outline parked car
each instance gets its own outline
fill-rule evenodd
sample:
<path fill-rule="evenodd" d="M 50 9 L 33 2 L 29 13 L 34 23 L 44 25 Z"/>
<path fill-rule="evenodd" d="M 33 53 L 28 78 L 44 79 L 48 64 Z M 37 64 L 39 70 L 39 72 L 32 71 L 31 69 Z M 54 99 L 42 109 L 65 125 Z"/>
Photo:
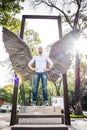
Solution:
<path fill-rule="evenodd" d="M 12 108 L 12 105 L 2 105 L 0 108 L 0 112 L 11 112 Z M 17 105 L 17 112 L 21 111 L 20 110 L 20 105 Z"/>
<path fill-rule="evenodd" d="M 12 106 L 10 105 L 2 105 L 0 108 L 0 112 L 11 112 L 12 108 Z"/>

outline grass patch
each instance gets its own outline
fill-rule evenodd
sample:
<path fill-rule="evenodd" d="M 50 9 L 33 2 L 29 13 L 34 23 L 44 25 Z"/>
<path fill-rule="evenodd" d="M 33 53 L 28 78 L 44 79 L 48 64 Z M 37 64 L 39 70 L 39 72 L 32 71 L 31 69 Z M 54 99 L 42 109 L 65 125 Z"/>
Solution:
<path fill-rule="evenodd" d="M 87 118 L 87 114 L 79 115 L 70 114 L 70 117 L 73 118 Z"/>

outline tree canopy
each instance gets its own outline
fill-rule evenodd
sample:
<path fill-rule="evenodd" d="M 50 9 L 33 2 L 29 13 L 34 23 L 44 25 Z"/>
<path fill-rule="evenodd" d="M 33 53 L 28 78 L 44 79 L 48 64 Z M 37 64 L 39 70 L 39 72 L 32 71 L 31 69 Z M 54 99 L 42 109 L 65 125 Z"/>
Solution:
<path fill-rule="evenodd" d="M 16 14 L 20 13 L 23 8 L 20 4 L 20 2 L 24 2 L 26 0 L 0 0 L 0 25 L 8 27 L 8 26 L 11 27 L 18 27 L 20 22 L 20 20 L 16 18 L 15 19 Z"/>

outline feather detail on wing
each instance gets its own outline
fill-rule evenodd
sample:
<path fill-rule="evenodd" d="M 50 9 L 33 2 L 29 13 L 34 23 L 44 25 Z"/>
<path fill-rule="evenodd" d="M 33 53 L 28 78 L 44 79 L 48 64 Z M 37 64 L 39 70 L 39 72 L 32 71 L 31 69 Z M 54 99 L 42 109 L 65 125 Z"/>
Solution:
<path fill-rule="evenodd" d="M 30 49 L 28 45 L 21 39 L 15 34 L 4 27 L 3 28 L 3 40 L 6 50 L 9 55 L 10 59 L 12 63 L 13 68 L 15 72 L 18 72 L 22 74 L 24 78 L 24 80 L 28 80 L 32 78 L 32 72 L 28 67 L 28 63 L 32 57 Z"/>
<path fill-rule="evenodd" d="M 54 64 L 52 71 L 48 73 L 48 76 L 51 81 L 55 82 L 58 78 L 60 75 L 61 74 L 65 74 L 69 68 L 71 64 L 72 60 L 73 52 L 73 48 L 75 40 L 77 40 L 77 39 L 79 35 L 79 30 L 74 30 L 72 31 L 67 34 L 62 38 L 58 41 L 57 41 L 53 44 L 52 45 L 50 51 L 49 57 L 50 57 Z"/>

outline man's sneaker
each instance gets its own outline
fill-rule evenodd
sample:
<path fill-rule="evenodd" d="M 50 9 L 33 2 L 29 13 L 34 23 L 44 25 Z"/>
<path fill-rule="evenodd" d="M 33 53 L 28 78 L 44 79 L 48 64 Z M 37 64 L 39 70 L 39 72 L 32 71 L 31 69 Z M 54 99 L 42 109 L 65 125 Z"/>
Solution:
<path fill-rule="evenodd" d="M 33 102 L 29 105 L 32 106 L 36 106 L 36 104 L 37 103 Z"/>
<path fill-rule="evenodd" d="M 45 106 L 49 106 L 49 104 L 47 101 L 45 102 L 44 103 Z"/>

